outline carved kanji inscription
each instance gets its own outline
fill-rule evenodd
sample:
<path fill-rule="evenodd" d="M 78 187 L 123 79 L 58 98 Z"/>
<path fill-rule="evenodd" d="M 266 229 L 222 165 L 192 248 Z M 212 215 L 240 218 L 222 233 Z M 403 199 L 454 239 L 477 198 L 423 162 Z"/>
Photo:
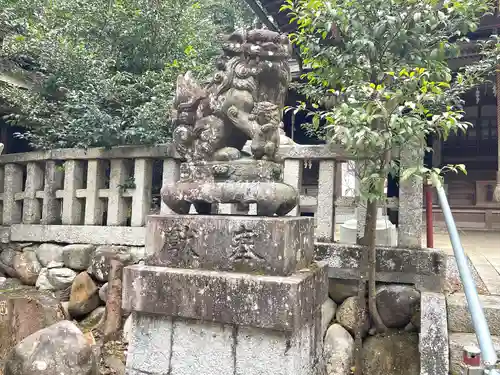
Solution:
<path fill-rule="evenodd" d="M 176 256 L 181 255 L 194 258 L 199 258 L 199 254 L 195 251 L 195 241 L 199 234 L 198 230 L 188 225 L 184 224 L 176 224 L 175 226 L 169 227 L 165 233 L 165 240 L 163 250 L 168 253 L 172 253 Z"/>
<path fill-rule="evenodd" d="M 241 224 L 239 228 L 234 232 L 231 242 L 231 254 L 229 258 L 232 261 L 238 261 L 253 260 L 260 261 L 264 259 L 261 256 L 255 253 L 255 239 L 258 235 L 252 229 L 248 229 L 245 225 Z"/>

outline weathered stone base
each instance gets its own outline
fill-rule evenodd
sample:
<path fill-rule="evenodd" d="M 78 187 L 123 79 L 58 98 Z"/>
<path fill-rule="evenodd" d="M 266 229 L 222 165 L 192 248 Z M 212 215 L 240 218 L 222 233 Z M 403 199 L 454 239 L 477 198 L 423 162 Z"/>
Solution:
<path fill-rule="evenodd" d="M 146 265 L 187 268 L 198 268 L 222 271 L 232 271 L 256 274 L 287 276 L 312 263 L 314 250 L 314 219 L 305 217 L 272 217 L 181 215 L 153 215 L 148 217 L 146 243 L 148 254 L 154 255 L 146 261 Z"/>
<path fill-rule="evenodd" d="M 126 375 L 236 375 L 319 375 L 320 354 L 322 350 L 322 341 L 320 333 L 319 315 L 313 320 L 294 333 L 276 331 L 240 326 L 206 322 L 137 313 L 133 313 L 133 332 L 127 359 Z"/>
<path fill-rule="evenodd" d="M 322 351 L 321 306 L 328 296 L 325 264 L 314 264 L 310 267 L 286 277 L 254 275 L 241 273 L 148 266 L 133 266 L 125 268 L 123 302 L 125 309 L 134 312 L 134 327 L 127 360 L 127 375 L 147 374 L 152 375 L 235 375 L 319 375 L 320 361 Z"/>
<path fill-rule="evenodd" d="M 123 306 L 125 310 L 189 319 L 256 327 L 273 330 L 294 332 L 313 319 L 314 315 L 327 298 L 327 287 L 326 270 L 324 265 L 316 265 L 287 277 L 252 275 L 240 273 L 211 271 L 136 265 L 124 268 L 123 281 Z"/>

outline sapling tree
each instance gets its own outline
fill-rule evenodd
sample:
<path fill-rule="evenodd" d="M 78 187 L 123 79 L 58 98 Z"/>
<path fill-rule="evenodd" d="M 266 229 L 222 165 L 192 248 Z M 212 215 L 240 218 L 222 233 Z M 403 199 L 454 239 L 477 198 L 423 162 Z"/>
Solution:
<path fill-rule="evenodd" d="M 360 197 L 366 204 L 366 218 L 363 235 L 358 242 L 367 247 L 363 254 L 359 286 L 359 322 L 356 334 L 356 373 L 361 374 L 361 318 L 364 314 L 366 287 L 368 281 L 368 310 L 378 333 L 384 333 L 387 329 L 376 305 L 375 264 L 375 228 L 377 217 L 377 206 L 385 199 L 384 184 L 388 174 L 400 174 L 400 179 L 419 178 L 429 173 L 440 174 L 438 169 L 427 169 L 417 163 L 400 171 L 399 152 L 413 151 L 417 154 L 424 151 L 426 137 L 432 135 L 446 138 L 450 132 L 464 131 L 469 124 L 463 121 L 460 96 L 481 80 L 480 70 L 464 69 L 453 76 L 446 59 L 459 55 L 459 43 L 469 32 L 477 27 L 480 17 L 493 6 L 488 0 L 443 1 L 427 0 L 287 0 L 282 8 L 298 26 L 296 32 L 290 35 L 291 41 L 299 47 L 303 58 L 303 66 L 310 66 L 310 71 L 304 74 L 305 83 L 301 89 L 318 110 L 311 112 L 311 123 L 309 129 L 324 136 L 328 142 L 343 145 L 356 161 L 360 183 Z M 336 104 L 330 109 L 321 109 L 324 98 L 334 96 Z M 305 103 L 300 103 L 296 110 L 306 110 Z"/>

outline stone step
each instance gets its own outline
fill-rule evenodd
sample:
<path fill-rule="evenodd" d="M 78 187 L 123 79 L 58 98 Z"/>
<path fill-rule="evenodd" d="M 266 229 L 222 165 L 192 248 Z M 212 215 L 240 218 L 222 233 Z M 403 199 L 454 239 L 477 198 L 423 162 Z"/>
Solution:
<path fill-rule="evenodd" d="M 462 374 L 462 369 L 461 365 L 463 356 L 463 347 L 473 345 L 478 346 L 477 337 L 472 333 L 451 333 L 449 336 L 450 364 L 450 374 L 455 375 Z M 492 336 L 494 347 L 498 355 L 500 356 L 500 336 Z"/>
<path fill-rule="evenodd" d="M 450 332 L 461 333 L 473 333 L 476 331 L 473 328 L 471 319 L 466 300 L 465 295 L 460 293 L 457 293 L 452 295 L 447 296 L 448 322 L 448 328 Z M 491 334 L 494 335 L 500 336 L 500 296 L 496 296 L 480 295 L 479 297 Z"/>

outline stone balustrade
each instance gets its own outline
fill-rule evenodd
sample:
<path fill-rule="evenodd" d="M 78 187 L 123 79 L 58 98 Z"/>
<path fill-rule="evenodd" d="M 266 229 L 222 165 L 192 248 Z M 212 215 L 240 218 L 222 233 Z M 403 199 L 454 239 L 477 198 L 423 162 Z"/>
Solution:
<path fill-rule="evenodd" d="M 147 215 L 160 212 L 164 214 L 172 213 L 164 204 L 156 212 L 152 206 L 153 197 L 159 198 L 159 190 L 162 184 L 178 180 L 180 161 L 171 144 L 150 147 L 121 146 L 110 149 L 96 148 L 86 150 L 74 149 L 62 149 L 0 156 L 0 221 L 2 225 L 1 238 L 2 242 L 13 241 L 113 244 L 140 246 L 144 244 L 144 227 Z M 351 159 L 340 147 L 310 146 L 295 145 L 282 147 L 279 152 L 284 159 L 284 181 L 304 192 L 302 174 L 305 166 L 314 161 L 319 163 L 319 175 L 317 189 L 307 189 L 310 195 L 301 195 L 299 204 L 290 215 L 300 215 L 303 207 L 314 208 L 313 212 L 316 219 L 316 239 L 324 241 L 333 241 L 335 236 L 335 209 L 355 207 L 355 197 L 342 197 L 342 164 Z M 398 207 L 397 200 L 389 200 L 388 206 Z M 228 212 L 220 207 L 220 213 Z M 412 214 L 421 217 L 421 212 Z"/>

